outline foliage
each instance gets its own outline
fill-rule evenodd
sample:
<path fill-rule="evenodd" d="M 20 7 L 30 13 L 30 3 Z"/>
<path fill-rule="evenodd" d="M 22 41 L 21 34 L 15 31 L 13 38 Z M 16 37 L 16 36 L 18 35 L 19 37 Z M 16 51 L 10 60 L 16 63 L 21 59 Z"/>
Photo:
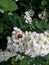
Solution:
<path fill-rule="evenodd" d="M 18 7 L 14 1 L 12 0 L 0 0 L 0 5 L 1 9 L 5 10 L 6 11 L 11 11 L 19 9 L 18 8 Z"/>
<path fill-rule="evenodd" d="M 34 19 L 32 23 L 33 23 L 35 30 L 36 31 L 37 29 L 37 32 L 44 32 L 45 30 L 49 30 L 49 24 L 46 23 L 40 20 Z"/>
<path fill-rule="evenodd" d="M 20 65 L 26 65 L 27 64 L 28 65 L 29 61 L 30 58 L 27 56 L 26 56 L 21 60 Z M 29 65 L 30 65 L 30 64 L 29 63 Z"/>

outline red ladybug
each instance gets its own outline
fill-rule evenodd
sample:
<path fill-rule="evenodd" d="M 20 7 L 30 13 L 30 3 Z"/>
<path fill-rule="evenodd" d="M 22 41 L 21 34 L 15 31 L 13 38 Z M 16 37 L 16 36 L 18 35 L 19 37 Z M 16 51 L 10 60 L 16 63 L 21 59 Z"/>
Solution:
<path fill-rule="evenodd" d="M 18 34 L 18 38 L 22 38 L 22 34 Z"/>

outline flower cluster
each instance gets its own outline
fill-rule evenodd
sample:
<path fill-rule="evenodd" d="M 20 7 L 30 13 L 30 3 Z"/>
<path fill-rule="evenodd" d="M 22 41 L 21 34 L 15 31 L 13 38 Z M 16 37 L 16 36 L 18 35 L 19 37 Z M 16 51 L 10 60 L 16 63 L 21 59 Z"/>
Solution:
<path fill-rule="evenodd" d="M 35 11 L 31 9 L 29 9 L 29 10 L 25 12 L 25 17 L 24 15 L 25 22 L 31 24 L 32 22 L 32 18 L 34 15 Z M 46 9 L 43 10 L 43 11 L 38 14 L 38 17 L 43 21 L 47 22 L 48 20 L 48 15 Z"/>
<path fill-rule="evenodd" d="M 31 9 L 25 12 L 25 17 L 24 15 L 25 21 L 26 23 L 30 23 L 31 24 L 32 22 L 32 18 L 30 18 L 34 15 L 34 11 Z"/>
<path fill-rule="evenodd" d="M 5 50 L 5 51 L 0 50 L 0 62 L 6 61 L 15 56 L 15 61 L 20 60 L 21 60 L 25 57 L 23 56 L 22 56 L 19 54 L 9 52 L 9 50 Z"/>
<path fill-rule="evenodd" d="M 0 62 L 6 61 L 10 58 L 18 54 L 14 54 L 8 51 L 0 51 Z"/>
<path fill-rule="evenodd" d="M 48 16 L 46 10 L 46 9 L 42 11 L 38 16 L 40 19 L 47 22 L 48 20 Z"/>
<path fill-rule="evenodd" d="M 20 30 L 19 28 L 15 27 L 14 26 L 14 31 L 12 32 L 12 36 L 7 38 L 8 41 L 6 50 L 4 51 L 0 51 L 0 62 L 5 61 L 6 61 L 11 57 L 16 56 L 16 61 L 19 59 L 21 60 L 23 57 L 19 55 L 17 57 L 16 54 L 17 56 L 17 52 L 23 53 L 22 52 L 26 55 L 31 56 L 29 57 L 43 56 L 47 55 L 49 52 L 49 31 L 45 31 L 44 33 L 30 32 L 26 31 L 25 33 Z"/>
<path fill-rule="evenodd" d="M 21 52 L 22 53 L 23 52 L 27 55 L 33 57 L 40 56 L 44 56 L 48 54 L 49 52 L 49 32 L 47 31 L 46 31 L 43 33 L 30 32 L 26 31 L 24 34 L 19 28 L 15 27 L 14 26 L 14 31 L 12 33 L 12 37 L 8 37 L 7 49 L 14 53 Z"/>

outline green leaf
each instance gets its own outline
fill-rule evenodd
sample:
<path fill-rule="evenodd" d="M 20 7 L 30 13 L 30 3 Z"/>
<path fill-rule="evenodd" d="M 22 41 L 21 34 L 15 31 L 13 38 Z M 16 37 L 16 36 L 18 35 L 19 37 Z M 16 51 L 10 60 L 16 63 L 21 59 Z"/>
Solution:
<path fill-rule="evenodd" d="M 43 30 L 44 27 L 42 22 L 36 19 L 35 20 L 34 22 L 33 20 L 33 24 L 36 30 L 36 28 L 39 30 Z"/>
<path fill-rule="evenodd" d="M 43 27 L 41 23 L 37 22 L 36 21 L 35 25 L 37 28 L 42 29 Z"/>
<path fill-rule="evenodd" d="M 36 19 L 34 19 L 32 23 L 32 25 L 33 25 L 36 32 L 44 32 L 45 30 L 49 30 L 49 24 L 46 23 L 46 22 Z"/>
<path fill-rule="evenodd" d="M 3 9 L 5 11 L 11 11 L 19 9 L 18 8 L 18 7 L 14 1 L 12 0 L 0 0 L 0 7 L 3 7 L 0 9 Z"/>
<path fill-rule="evenodd" d="M 48 31 L 49 29 L 49 24 L 46 26 L 45 26 Z"/>
<path fill-rule="evenodd" d="M 30 58 L 27 56 L 25 56 L 21 61 L 19 65 L 31 65 L 29 64 L 28 63 Z"/>
<path fill-rule="evenodd" d="M 11 4 L 8 4 L 8 9 L 11 11 L 19 9 L 18 8 L 18 7 L 14 1 L 10 0 L 7 1 Z"/>
<path fill-rule="evenodd" d="M 47 0 L 42 0 L 41 5 L 43 6 L 47 5 Z"/>

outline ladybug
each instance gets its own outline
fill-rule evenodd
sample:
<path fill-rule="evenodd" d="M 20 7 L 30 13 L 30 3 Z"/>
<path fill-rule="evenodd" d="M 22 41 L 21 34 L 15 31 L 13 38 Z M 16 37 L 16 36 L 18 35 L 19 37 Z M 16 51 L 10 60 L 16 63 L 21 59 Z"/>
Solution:
<path fill-rule="evenodd" d="M 22 34 L 18 34 L 18 38 L 22 38 Z"/>

